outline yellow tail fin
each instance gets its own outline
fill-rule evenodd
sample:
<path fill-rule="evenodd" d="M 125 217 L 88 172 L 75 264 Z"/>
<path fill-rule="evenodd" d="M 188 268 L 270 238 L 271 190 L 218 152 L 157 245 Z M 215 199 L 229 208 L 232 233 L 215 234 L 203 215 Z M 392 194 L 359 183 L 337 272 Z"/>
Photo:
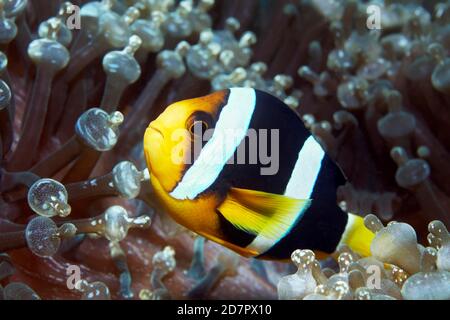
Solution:
<path fill-rule="evenodd" d="M 365 257 L 370 255 L 370 245 L 375 235 L 370 230 L 365 227 L 363 218 L 359 216 L 349 213 L 347 225 L 341 240 L 340 244 L 344 244 L 348 246 L 353 250 L 359 254 Z"/>

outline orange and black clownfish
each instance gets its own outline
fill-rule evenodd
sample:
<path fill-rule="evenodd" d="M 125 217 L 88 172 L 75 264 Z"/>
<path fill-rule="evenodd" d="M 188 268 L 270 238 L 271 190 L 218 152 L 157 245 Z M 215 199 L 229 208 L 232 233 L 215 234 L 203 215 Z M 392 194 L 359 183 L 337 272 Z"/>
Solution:
<path fill-rule="evenodd" d="M 345 178 L 338 166 L 334 163 L 292 110 L 277 98 L 267 93 L 249 88 L 232 88 L 201 97 L 177 102 L 171 105 L 155 120 L 147 128 L 144 139 L 144 149 L 152 186 L 159 202 L 175 221 L 187 228 L 246 257 L 283 260 L 288 258 L 295 249 L 311 249 L 320 255 L 333 253 L 339 244 L 346 244 L 362 255 L 368 255 L 373 234 L 363 226 L 362 218 L 342 211 L 337 204 L 336 191 L 339 185 L 345 183 Z M 279 136 L 275 146 L 269 143 L 268 149 L 272 154 L 276 153 L 278 163 L 274 172 L 261 174 L 268 170 L 267 161 L 249 159 L 255 151 L 254 140 L 252 147 L 250 131 L 254 133 L 275 132 Z M 247 151 L 246 161 L 229 161 L 243 155 L 242 150 Z M 195 147 L 200 140 L 200 149 Z M 270 141 L 269 134 L 264 137 Z"/>

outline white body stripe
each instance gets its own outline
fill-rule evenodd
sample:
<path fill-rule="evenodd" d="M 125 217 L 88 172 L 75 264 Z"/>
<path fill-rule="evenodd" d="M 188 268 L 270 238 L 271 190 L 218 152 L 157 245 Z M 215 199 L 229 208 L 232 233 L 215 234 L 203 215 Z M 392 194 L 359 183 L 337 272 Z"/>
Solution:
<path fill-rule="evenodd" d="M 245 248 L 247 248 L 251 250 L 254 250 L 262 254 L 269 250 L 279 239 L 275 239 L 269 238 L 261 234 L 257 236 L 256 236 L 254 240 Z"/>
<path fill-rule="evenodd" d="M 325 154 L 322 148 L 312 135 L 305 141 L 299 152 L 298 157 L 287 186 L 284 195 L 292 198 L 301 199 L 309 199 L 311 195 L 315 185 L 317 177 L 320 171 L 322 161 Z M 246 247 L 262 253 L 266 252 L 271 248 L 291 230 L 289 228 L 279 239 L 270 239 L 261 235 L 256 236 L 255 239 Z M 291 226 L 298 218 L 298 216 L 303 213 L 298 211 L 298 214 L 294 216 Z"/>
<path fill-rule="evenodd" d="M 322 148 L 312 135 L 305 141 L 299 153 L 297 161 L 293 170 L 284 194 L 285 195 L 292 198 L 303 199 L 309 199 L 311 195 L 316 182 L 317 177 L 320 171 L 323 158 L 325 154 Z"/>
<path fill-rule="evenodd" d="M 346 225 L 345 230 L 343 234 L 344 234 L 349 231 L 349 230 L 352 226 L 356 220 L 356 216 L 353 214 L 348 214 L 348 220 Z"/>
<path fill-rule="evenodd" d="M 245 88 L 231 88 L 227 103 L 222 109 L 215 127 L 211 138 L 202 149 L 198 158 L 187 171 L 177 186 L 169 195 L 177 199 L 193 199 L 199 194 L 204 191 L 214 183 L 227 162 L 233 155 L 238 146 L 245 137 L 255 108 L 256 100 L 256 94 L 253 89 Z"/>
<path fill-rule="evenodd" d="M 356 216 L 353 214 L 348 214 L 347 212 L 348 217 L 346 225 L 343 233 L 342 234 L 341 239 L 338 246 L 346 243 L 344 243 L 347 238 L 348 234 L 353 227 L 355 223 L 356 219 Z"/>

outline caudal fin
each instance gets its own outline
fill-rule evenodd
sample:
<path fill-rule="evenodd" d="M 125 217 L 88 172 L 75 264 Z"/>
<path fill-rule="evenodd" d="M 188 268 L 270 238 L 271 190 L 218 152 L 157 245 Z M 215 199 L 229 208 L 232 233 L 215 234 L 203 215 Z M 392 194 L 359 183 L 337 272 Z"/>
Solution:
<path fill-rule="evenodd" d="M 341 240 L 340 244 L 344 244 L 350 247 L 352 250 L 365 257 L 370 255 L 370 245 L 375 235 L 370 230 L 365 227 L 363 218 L 359 216 L 349 213 L 347 225 Z"/>

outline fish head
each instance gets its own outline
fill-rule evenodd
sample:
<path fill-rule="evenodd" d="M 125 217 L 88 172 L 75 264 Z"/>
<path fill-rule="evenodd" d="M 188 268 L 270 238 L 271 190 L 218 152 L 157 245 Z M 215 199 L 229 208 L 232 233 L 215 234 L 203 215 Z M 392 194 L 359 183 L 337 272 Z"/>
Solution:
<path fill-rule="evenodd" d="M 168 106 L 162 114 L 156 119 L 150 123 L 146 130 L 144 138 L 144 150 L 148 167 L 153 177 L 157 178 L 165 191 L 169 192 L 174 189 L 185 173 L 193 163 L 200 152 L 206 140 L 211 136 L 221 108 L 226 102 L 228 90 L 216 92 L 206 96 L 176 102 Z"/>

